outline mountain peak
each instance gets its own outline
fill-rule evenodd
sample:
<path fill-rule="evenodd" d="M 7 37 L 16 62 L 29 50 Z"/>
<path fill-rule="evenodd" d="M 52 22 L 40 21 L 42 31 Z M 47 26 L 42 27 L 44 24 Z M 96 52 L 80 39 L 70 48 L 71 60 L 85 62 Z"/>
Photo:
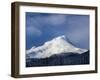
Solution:
<path fill-rule="evenodd" d="M 64 39 L 64 41 L 66 37 L 64 36 L 66 35 L 61 35 L 63 36 L 59 36 L 54 39 Z"/>
<path fill-rule="evenodd" d="M 68 41 L 66 39 L 65 35 L 61 35 L 63 36 L 59 36 L 57 37 L 52 39 L 52 40 L 45 42 L 42 46 L 36 47 L 32 47 L 31 49 L 27 50 L 28 57 L 29 55 L 31 59 L 32 58 L 44 58 L 52 56 L 52 55 L 66 53 L 66 54 L 69 53 L 76 53 L 81 54 L 87 51 L 88 50 L 84 49 L 78 48 L 74 46 Z"/>

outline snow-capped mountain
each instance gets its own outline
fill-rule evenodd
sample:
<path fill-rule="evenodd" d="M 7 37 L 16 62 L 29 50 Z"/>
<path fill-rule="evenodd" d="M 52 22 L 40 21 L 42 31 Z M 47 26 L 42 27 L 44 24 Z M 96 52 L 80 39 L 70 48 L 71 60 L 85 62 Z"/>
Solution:
<path fill-rule="evenodd" d="M 26 54 L 27 58 L 46 58 L 56 54 L 56 55 L 58 54 L 67 53 L 65 54 L 70 53 L 76 53 L 74 54 L 78 53 L 76 54 L 81 54 L 88 51 L 89 50 L 78 48 L 73 45 L 67 40 L 66 39 L 64 35 L 62 36 L 60 36 L 53 39 L 44 43 L 42 46 L 36 47 L 34 46 L 30 49 L 26 51 Z"/>

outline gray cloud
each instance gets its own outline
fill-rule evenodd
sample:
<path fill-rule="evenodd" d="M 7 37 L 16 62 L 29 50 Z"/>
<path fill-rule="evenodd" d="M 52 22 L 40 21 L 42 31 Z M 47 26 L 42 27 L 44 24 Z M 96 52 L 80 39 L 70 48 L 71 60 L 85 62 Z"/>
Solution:
<path fill-rule="evenodd" d="M 27 29 L 27 32 L 28 35 L 34 35 L 32 36 L 36 35 L 34 36 L 40 36 L 42 34 L 41 30 L 40 30 L 37 28 L 33 26 L 29 26 L 31 27 L 27 27 L 26 31 Z"/>

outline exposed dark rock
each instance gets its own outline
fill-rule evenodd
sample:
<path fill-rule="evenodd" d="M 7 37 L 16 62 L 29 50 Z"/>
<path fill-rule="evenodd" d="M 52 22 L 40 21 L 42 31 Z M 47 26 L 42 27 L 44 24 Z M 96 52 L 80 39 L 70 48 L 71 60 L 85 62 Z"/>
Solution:
<path fill-rule="evenodd" d="M 54 55 L 48 58 L 40 58 L 42 59 L 34 58 L 30 59 L 28 57 L 26 60 L 26 67 L 34 67 L 39 66 L 37 67 L 42 66 L 56 66 L 61 65 L 59 66 L 66 65 L 76 65 L 89 64 L 89 58 L 90 60 L 89 55 L 89 51 L 86 52 L 82 54 L 72 53 L 63 53 L 59 55 Z"/>

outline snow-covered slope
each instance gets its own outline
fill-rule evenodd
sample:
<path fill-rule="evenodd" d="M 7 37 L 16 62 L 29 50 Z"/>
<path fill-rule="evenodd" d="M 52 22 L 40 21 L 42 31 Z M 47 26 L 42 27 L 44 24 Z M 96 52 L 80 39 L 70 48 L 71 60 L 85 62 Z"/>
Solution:
<path fill-rule="evenodd" d="M 68 54 L 66 53 L 76 53 L 74 54 L 78 53 L 76 54 L 81 54 L 87 51 L 88 50 L 84 49 L 78 48 L 74 46 L 67 40 L 66 40 L 64 35 L 62 36 L 60 36 L 55 38 L 50 41 L 45 42 L 42 46 L 36 47 L 34 46 L 30 49 L 26 51 L 27 57 L 30 58 L 46 58 L 56 54 L 60 54 L 64 53 Z"/>

